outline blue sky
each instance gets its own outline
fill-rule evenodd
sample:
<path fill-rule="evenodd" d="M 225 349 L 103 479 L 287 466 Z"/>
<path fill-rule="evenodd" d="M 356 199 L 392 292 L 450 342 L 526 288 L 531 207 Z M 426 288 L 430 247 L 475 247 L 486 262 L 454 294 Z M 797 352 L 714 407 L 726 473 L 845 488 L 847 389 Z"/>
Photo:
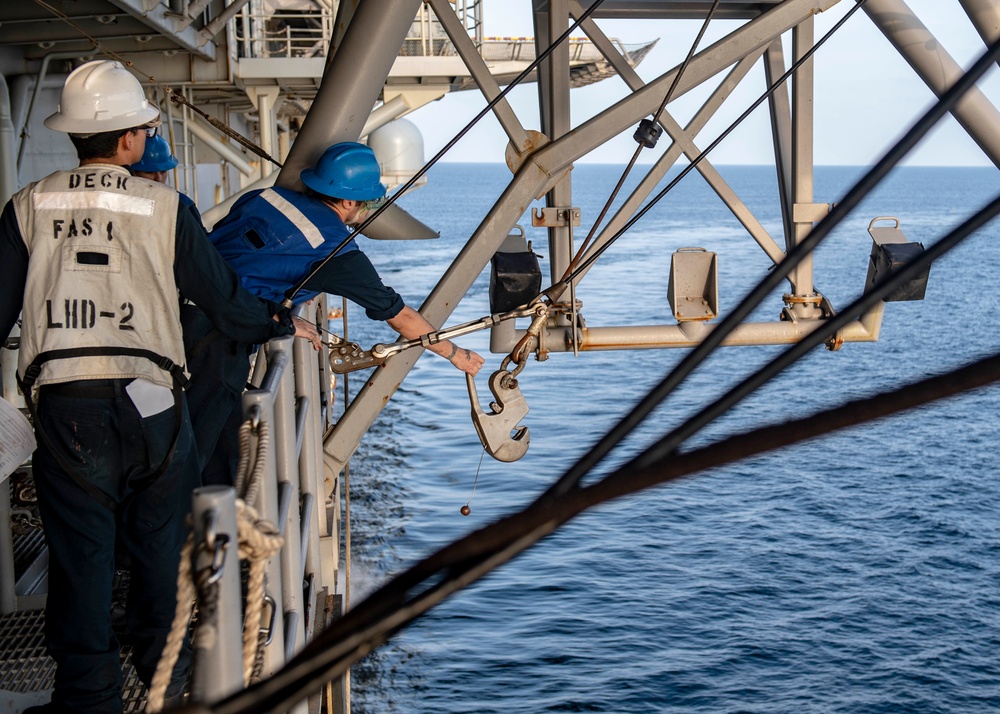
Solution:
<path fill-rule="evenodd" d="M 816 90 L 815 163 L 820 164 L 862 165 L 871 163 L 933 102 L 933 95 L 862 11 L 857 13 L 816 55 Z M 628 20 L 600 20 L 604 33 L 628 43 L 661 39 L 637 70 L 647 82 L 683 60 L 702 23 L 694 21 L 663 23 Z M 968 67 L 986 48 L 957 0 L 908 0 L 908 5 L 962 67 Z M 427 159 L 435 153 L 484 107 L 485 101 L 479 92 L 469 91 L 450 95 L 408 116 L 423 132 Z M 946 118 L 908 159 L 908 163 L 922 165 L 991 165 L 988 159 L 951 117 Z M 711 154 L 716 164 L 763 164 L 772 162 L 766 103 Z M 501 161 L 506 137 L 493 117 L 487 117 L 444 157 L 446 161 Z M 485 0 L 484 21 L 487 36 L 531 36 L 530 0 Z M 758 65 L 696 140 L 704 148 L 764 91 L 764 74 Z M 573 90 L 575 126 L 626 94 L 625 84 L 615 77 L 591 86 Z M 535 85 L 513 90 L 508 98 L 527 128 L 538 129 Z M 636 147 L 629 134 L 615 138 L 584 161 L 622 164 Z M 706 92 L 693 92 L 668 106 L 682 125 L 698 107 Z M 850 0 L 844 0 L 817 17 L 817 40 L 855 4 Z M 1000 104 L 1000 74 L 995 66 L 979 85 L 994 104 Z M 700 47 L 704 47 L 737 25 L 732 21 L 714 21 Z M 646 152 L 645 161 L 652 161 L 658 153 Z"/>

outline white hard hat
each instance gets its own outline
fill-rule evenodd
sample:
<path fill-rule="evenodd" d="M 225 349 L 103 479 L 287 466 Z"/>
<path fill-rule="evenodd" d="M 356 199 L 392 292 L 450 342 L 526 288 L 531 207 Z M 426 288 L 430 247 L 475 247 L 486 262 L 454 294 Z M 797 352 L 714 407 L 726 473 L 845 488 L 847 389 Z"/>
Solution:
<path fill-rule="evenodd" d="M 44 120 L 44 125 L 53 130 L 77 134 L 92 134 L 135 127 L 154 122 L 159 118 L 159 109 L 147 101 L 139 81 L 117 61 L 105 60 L 97 60 L 82 64 L 67 77 L 62 90 L 58 111 Z"/>

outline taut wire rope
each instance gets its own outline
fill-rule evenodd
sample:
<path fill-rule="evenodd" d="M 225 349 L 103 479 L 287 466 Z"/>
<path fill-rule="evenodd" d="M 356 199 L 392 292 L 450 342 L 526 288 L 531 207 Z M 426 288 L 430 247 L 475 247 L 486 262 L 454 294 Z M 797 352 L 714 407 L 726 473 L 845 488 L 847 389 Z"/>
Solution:
<path fill-rule="evenodd" d="M 563 282 L 584 254 L 594 237 L 598 228 L 604 219 L 646 144 L 639 140 L 637 147 L 617 183 L 581 245 L 567 267 L 562 279 Z M 653 115 L 652 126 L 656 125 L 670 100 L 711 22 L 721 0 L 714 0 L 699 31 L 660 105 Z"/>
<path fill-rule="evenodd" d="M 602 4 L 604 0 L 596 0 L 575 21 L 572 25 L 542 52 L 492 100 L 462 129 L 450 140 L 385 202 L 374 211 L 370 213 L 354 232 L 360 233 L 394 203 L 398 197 L 403 195 L 462 138 L 485 116 L 517 86 L 525 79 L 561 44 Z M 307 275 L 286 293 L 284 303 L 286 307 L 290 307 L 295 296 L 318 272 L 352 240 L 353 233 L 346 238 L 323 259 L 315 264 Z"/>
<path fill-rule="evenodd" d="M 277 711 L 346 669 L 353 662 L 445 598 L 526 549 L 572 517 L 597 503 L 709 468 L 892 414 L 1000 380 L 1000 354 L 882 394 L 851 402 L 802 418 L 736 435 L 683 454 L 668 452 L 649 458 L 645 453 L 625 466 L 587 488 L 576 488 L 578 478 L 569 480 L 574 489 L 550 490 L 523 510 L 487 526 L 439 550 L 395 578 L 326 631 L 318 634 L 293 661 L 271 678 L 212 707 L 218 714 L 240 714 L 252 710 Z M 856 206 L 859 193 L 867 192 L 910 150 L 1000 56 L 1000 42 L 996 43 L 964 74 L 847 195 Z M 940 241 L 942 251 L 959 242 L 1000 210 L 999 198 Z M 910 277 L 902 268 L 866 295 L 859 304 L 880 300 Z M 814 233 L 825 224 L 827 233 L 845 214 L 836 209 L 814 229 Z M 807 248 L 798 245 L 799 257 L 819 243 L 818 239 Z M 774 287 L 764 280 L 759 289 Z M 760 291 L 755 288 L 748 299 Z"/>
<path fill-rule="evenodd" d="M 620 238 L 692 171 L 759 106 L 769 97 L 808 60 L 865 4 L 868 0 L 856 0 L 856 4 L 818 41 L 810 48 L 733 122 L 686 166 L 658 193 L 638 211 L 617 231 L 608 240 L 586 257 L 580 265 L 576 267 L 559 282 L 543 291 L 543 295 L 557 295 L 562 293 L 568 285 L 586 270 L 615 242 Z"/>

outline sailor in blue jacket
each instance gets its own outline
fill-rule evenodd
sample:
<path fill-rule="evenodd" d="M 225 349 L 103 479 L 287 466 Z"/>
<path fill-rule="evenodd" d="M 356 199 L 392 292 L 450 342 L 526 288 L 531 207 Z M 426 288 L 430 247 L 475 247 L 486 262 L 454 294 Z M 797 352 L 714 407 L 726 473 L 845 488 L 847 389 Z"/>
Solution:
<path fill-rule="evenodd" d="M 291 287 L 299 283 L 313 267 L 352 234 L 348 226 L 356 223 L 386 195 L 377 160 L 369 146 L 350 142 L 331 145 L 313 168 L 301 172 L 307 193 L 277 187 L 253 191 L 241 197 L 209 236 L 225 260 L 236 270 L 244 287 L 262 299 L 280 302 Z M 188 362 L 192 375 L 188 398 L 202 459 L 204 483 L 231 484 L 236 461 L 235 446 L 240 417 L 239 400 L 249 374 L 249 347 L 213 333 L 207 322 L 189 307 L 182 315 Z M 297 305 L 323 292 L 340 295 L 365 308 L 368 318 L 383 321 L 408 340 L 436 330 L 418 311 L 406 306 L 400 295 L 383 283 L 375 268 L 352 239 L 307 282 L 294 298 Z M 457 369 L 472 375 L 477 374 L 485 360 L 478 354 L 445 340 L 426 348 L 449 360 Z"/>

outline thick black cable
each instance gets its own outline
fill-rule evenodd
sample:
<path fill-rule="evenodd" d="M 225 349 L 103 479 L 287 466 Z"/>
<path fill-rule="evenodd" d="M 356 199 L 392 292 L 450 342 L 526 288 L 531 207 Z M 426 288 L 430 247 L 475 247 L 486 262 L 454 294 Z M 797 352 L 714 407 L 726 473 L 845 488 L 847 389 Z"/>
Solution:
<path fill-rule="evenodd" d="M 852 401 L 800 418 L 734 435 L 704 447 L 677 454 L 669 454 L 653 460 L 640 469 L 627 471 L 625 465 L 616 473 L 617 478 L 609 478 L 579 491 L 585 502 L 593 505 L 676 480 L 682 477 L 796 444 L 823 435 L 904 412 L 998 382 L 1000 378 L 1000 353 L 952 369 L 948 372 L 905 385 L 897 389 Z"/>
<path fill-rule="evenodd" d="M 696 347 L 617 424 L 574 465 L 549 491 L 557 495 L 575 487 L 584 476 L 659 405 L 696 367 L 702 363 L 766 296 L 772 292 L 796 265 L 813 251 L 830 233 L 961 98 L 978 80 L 1000 55 L 1000 40 L 992 45 L 975 63 L 848 192 L 802 241 L 786 254 L 785 259 L 771 269 L 761 280 L 700 344 Z"/>
<path fill-rule="evenodd" d="M 367 217 L 358 227 L 355 232 L 360 233 L 411 188 L 434 165 L 485 116 L 517 86 L 525 79 L 595 11 L 605 0 L 596 0 L 565 32 L 536 57 L 534 61 L 511 82 L 492 100 L 459 132 L 381 206 Z M 290 308 L 295 295 L 334 257 L 353 239 L 353 232 L 327 256 L 315 265 L 303 279 L 286 293 L 286 297 L 282 304 Z"/>
<path fill-rule="evenodd" d="M 296 658 L 274 676 L 218 704 L 195 709 L 220 714 L 241 714 L 282 711 L 320 688 L 326 682 L 343 674 L 355 661 L 389 639 L 396 632 L 454 592 L 520 552 L 578 514 L 595 505 L 709 469 L 768 452 L 836 431 L 882 418 L 1000 381 L 1000 355 L 994 355 L 951 371 L 866 398 L 854 400 L 808 416 L 730 436 L 718 442 L 682 454 L 665 456 L 636 471 L 621 467 L 599 483 L 577 491 L 555 503 L 547 504 L 545 513 L 532 504 L 535 526 L 519 539 L 508 534 L 504 545 L 474 561 L 456 563 L 451 569 L 456 575 L 443 578 L 407 601 L 397 597 L 396 617 L 353 622 L 368 607 L 371 597 L 313 640 Z M 522 511 L 461 539 L 467 541 L 491 529 L 512 526 L 527 513 Z M 332 649 L 329 644 L 317 653 L 314 648 L 318 640 L 328 640 L 333 636 L 340 637 Z M 398 577 L 383 587 L 383 591 L 396 585 Z M 320 655 L 336 651 L 335 655 L 325 658 Z M 357 624 L 365 630 L 357 635 Z M 323 666 L 315 666 L 322 658 Z"/>
<path fill-rule="evenodd" d="M 254 687 L 251 699 L 212 711 L 236 714 L 246 711 L 276 711 L 302 697 L 302 691 L 319 687 L 442 600 L 519 553 L 574 516 L 594 505 L 708 468 L 898 411 L 994 381 L 1000 374 L 999 358 L 991 358 L 991 372 L 980 374 L 981 365 L 848 404 L 802 419 L 725 439 L 709 447 L 677 456 L 663 444 L 673 433 L 597 483 L 554 498 L 549 491 L 519 513 L 498 521 L 440 550 L 398 576 L 305 646 L 300 655 L 274 678 Z M 1000 196 L 916 258 L 889 275 L 887 279 L 853 303 L 841 316 L 823 323 L 812 338 L 818 345 L 855 317 L 949 251 L 1000 212 Z M 778 371 L 808 352 L 795 345 L 766 369 L 760 383 L 768 378 L 766 370 Z M 248 700 L 256 709 L 243 709 Z"/>

